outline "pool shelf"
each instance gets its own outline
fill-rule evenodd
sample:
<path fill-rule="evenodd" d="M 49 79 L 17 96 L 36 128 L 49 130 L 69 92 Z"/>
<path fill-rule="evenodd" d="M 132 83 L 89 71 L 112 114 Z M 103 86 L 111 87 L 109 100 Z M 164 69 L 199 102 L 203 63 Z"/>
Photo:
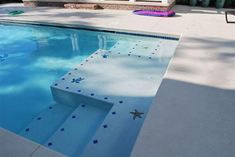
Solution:
<path fill-rule="evenodd" d="M 99 127 L 92 138 L 87 144 L 80 156 L 85 157 L 100 156 L 105 157 L 114 156 L 112 157 L 129 156 L 145 117 L 163 77 L 168 64 L 176 46 L 176 42 L 170 43 L 175 46 L 166 47 L 167 53 L 161 48 L 159 44 L 165 45 L 164 41 L 155 43 L 151 42 L 136 41 L 138 42 L 127 45 L 123 42 L 118 42 L 109 50 L 98 50 L 52 85 L 51 90 L 54 98 L 57 102 L 71 106 L 76 106 L 77 103 L 83 102 L 96 105 L 102 107 L 103 105 L 112 104 L 112 106 L 109 112 L 105 117 L 103 123 Z M 136 113 L 137 116 L 133 117 L 136 111 L 140 113 L 141 117 Z"/>

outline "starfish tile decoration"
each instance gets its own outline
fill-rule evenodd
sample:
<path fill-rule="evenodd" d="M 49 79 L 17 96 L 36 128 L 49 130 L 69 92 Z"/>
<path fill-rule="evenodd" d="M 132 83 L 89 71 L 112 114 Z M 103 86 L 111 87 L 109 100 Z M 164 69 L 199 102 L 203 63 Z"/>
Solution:
<path fill-rule="evenodd" d="M 74 77 L 71 82 L 71 83 L 75 83 L 73 82 L 78 83 L 79 83 L 85 79 L 85 78 L 80 77 L 76 79 Z"/>
<path fill-rule="evenodd" d="M 137 108 L 136 110 L 135 108 L 134 112 L 130 112 L 133 116 L 133 120 L 135 120 L 137 118 L 142 118 L 141 115 L 145 113 L 141 112 L 138 112 Z"/>

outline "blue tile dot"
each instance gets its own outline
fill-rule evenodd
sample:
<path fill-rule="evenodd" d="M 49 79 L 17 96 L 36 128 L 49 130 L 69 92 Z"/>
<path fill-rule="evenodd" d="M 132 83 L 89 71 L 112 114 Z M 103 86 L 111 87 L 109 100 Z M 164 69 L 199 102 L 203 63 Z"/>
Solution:
<path fill-rule="evenodd" d="M 80 106 L 85 107 L 84 103 L 83 105 Z"/>
<path fill-rule="evenodd" d="M 83 66 L 83 64 L 79 64 L 82 66 Z"/>
<path fill-rule="evenodd" d="M 72 117 L 73 119 L 77 117 L 75 116 L 74 114 Z"/>
<path fill-rule="evenodd" d="M 112 112 L 113 115 L 117 114 L 115 113 L 117 112 Z"/>
<path fill-rule="evenodd" d="M 137 56 L 140 58 L 142 56 Z"/>
<path fill-rule="evenodd" d="M 65 78 L 62 78 L 62 80 L 65 80 Z"/>
<path fill-rule="evenodd" d="M 94 93 L 89 94 L 92 96 L 94 96 Z"/>
<path fill-rule="evenodd" d="M 54 83 L 54 86 L 58 86 L 57 82 L 55 85 Z"/>
<path fill-rule="evenodd" d="M 27 132 L 31 129 L 28 128 L 26 128 L 25 131 Z"/>
<path fill-rule="evenodd" d="M 77 90 L 77 92 L 81 92 L 81 90 Z"/>
<path fill-rule="evenodd" d="M 85 61 L 88 62 L 88 60 Z"/>
<path fill-rule="evenodd" d="M 103 124 L 103 128 L 107 128 L 109 126 L 105 124 L 104 126 Z"/>
<path fill-rule="evenodd" d="M 93 58 L 93 56 L 90 57 Z"/>
<path fill-rule="evenodd" d="M 78 70 L 76 67 L 74 70 Z"/>
<path fill-rule="evenodd" d="M 127 55 L 130 56 L 130 54 Z"/>
<path fill-rule="evenodd" d="M 98 140 L 93 140 L 93 144 L 97 144 L 98 142 Z"/>
<path fill-rule="evenodd" d="M 69 89 L 69 87 L 66 87 L 66 89 Z"/>
<path fill-rule="evenodd" d="M 150 56 L 149 59 L 152 59 Z"/>
<path fill-rule="evenodd" d="M 49 109 L 52 109 L 54 107 L 50 106 Z"/>
<path fill-rule="evenodd" d="M 52 146 L 52 142 L 50 142 L 49 141 L 48 146 Z"/>
<path fill-rule="evenodd" d="M 119 101 L 119 103 L 123 103 L 123 101 Z"/>
<path fill-rule="evenodd" d="M 39 117 L 38 116 L 37 120 L 41 120 L 43 118 Z"/>
<path fill-rule="evenodd" d="M 66 129 L 62 128 L 61 127 L 60 131 L 64 131 Z"/>
<path fill-rule="evenodd" d="M 109 99 L 107 98 L 109 97 L 104 97 L 105 100 Z"/>
<path fill-rule="evenodd" d="M 68 75 L 71 75 L 71 73 L 68 73 Z"/>

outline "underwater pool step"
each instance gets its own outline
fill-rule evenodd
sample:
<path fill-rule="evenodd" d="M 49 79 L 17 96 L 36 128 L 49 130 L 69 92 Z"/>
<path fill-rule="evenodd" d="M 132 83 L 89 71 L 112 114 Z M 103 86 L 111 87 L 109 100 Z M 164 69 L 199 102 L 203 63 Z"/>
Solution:
<path fill-rule="evenodd" d="M 108 113 L 112 105 L 108 105 L 86 104 L 80 104 L 67 118 L 57 131 L 50 137 L 44 145 L 47 147 L 52 149 L 69 156 L 71 157 L 80 156 L 80 155 L 83 151 L 85 147 L 92 138 L 97 130 L 100 126 Z"/>
<path fill-rule="evenodd" d="M 52 94 L 55 101 L 69 106 L 74 106 L 79 103 L 84 102 L 92 104 L 102 105 L 97 103 L 97 101 L 110 103 L 113 106 L 105 118 L 103 124 L 97 130 L 93 130 L 95 133 L 93 137 L 80 153 L 79 151 L 77 155 L 75 150 L 72 150 L 75 155 L 83 157 L 123 157 L 130 156 L 131 150 L 135 143 L 136 138 L 156 92 L 159 87 L 168 64 L 173 54 L 176 43 L 173 43 L 165 48 L 157 48 L 158 42 L 153 43 L 143 42 L 143 44 L 127 44 L 122 42 L 118 42 L 109 50 L 98 50 L 54 83 L 51 87 Z M 59 151 L 54 145 L 54 141 L 48 141 L 47 145 L 49 144 L 51 148 L 67 155 L 71 154 Z M 76 129 L 71 133 L 75 138 L 80 131 Z M 60 142 L 62 146 L 66 140 L 62 138 Z M 126 50 L 134 49 L 131 53 L 126 53 Z M 165 41 L 161 41 L 161 45 L 166 45 Z M 60 138 L 59 132 L 58 134 L 57 132 L 56 139 Z M 90 103 L 89 101 L 94 101 Z"/>
<path fill-rule="evenodd" d="M 45 142 L 58 128 L 70 114 L 70 113 L 75 109 L 71 107 L 66 105 L 59 104 L 55 104 L 55 105 L 50 106 L 34 118 L 20 133 L 21 136 L 25 137 L 41 144 Z"/>
<path fill-rule="evenodd" d="M 52 94 L 55 100 L 60 103 L 73 106 L 81 101 L 96 100 L 92 104 L 96 101 L 103 101 L 112 103 L 113 106 L 109 114 L 105 117 L 104 122 L 108 127 L 101 127 L 96 130 L 94 136 L 86 146 L 81 155 L 83 157 L 92 157 L 96 156 L 101 157 L 116 157 L 129 156 L 140 128 L 143 122 L 149 106 L 159 86 L 167 64 L 170 59 L 163 59 L 163 62 L 158 62 L 159 58 L 155 56 L 150 57 L 141 55 L 139 58 L 137 55 L 129 56 L 126 54 L 121 54 L 112 52 L 107 54 L 107 51 L 100 50 L 96 52 L 85 61 L 70 71 L 51 86 Z M 65 151 L 59 151 L 54 145 L 53 139 L 46 144 L 53 142 L 51 148 L 67 155 Z M 135 119 L 131 113 L 135 111 L 139 112 L 143 115 L 136 117 Z M 79 132 L 79 128 L 71 133 L 76 137 Z M 64 145 L 66 140 L 62 138 L 60 143 Z M 60 134 L 57 132 L 57 139 L 61 138 Z M 60 148 L 65 149 L 61 145 Z M 75 150 L 71 150 L 75 153 Z"/>
<path fill-rule="evenodd" d="M 123 54 L 123 52 L 128 52 L 128 54 L 137 55 L 146 56 L 148 57 L 152 55 L 153 53 L 156 56 L 157 53 L 160 48 L 160 41 L 155 43 L 154 41 L 154 43 L 151 41 L 145 41 L 137 40 L 137 41 L 127 45 L 126 42 L 122 41 L 118 41 L 109 51 L 109 52 L 119 54 Z"/>
<path fill-rule="evenodd" d="M 167 42 L 159 39 L 157 42 L 147 41 L 138 40 L 135 42 L 131 43 L 127 45 L 126 42 L 122 41 L 118 41 L 108 52 L 118 54 L 123 54 L 123 52 L 128 52 L 128 55 L 132 55 L 144 57 L 150 57 L 161 58 L 162 60 L 162 57 L 167 58 L 169 57 L 170 59 L 172 56 L 172 48 L 167 45 L 170 43 L 174 44 L 174 41 L 167 40 Z"/>

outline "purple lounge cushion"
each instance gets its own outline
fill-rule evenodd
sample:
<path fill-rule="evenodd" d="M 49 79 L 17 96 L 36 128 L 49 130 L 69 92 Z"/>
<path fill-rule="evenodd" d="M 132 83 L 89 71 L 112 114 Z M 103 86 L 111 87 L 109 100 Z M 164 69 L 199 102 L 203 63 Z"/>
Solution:
<path fill-rule="evenodd" d="M 133 12 L 133 13 L 138 15 L 153 16 L 166 17 L 170 17 L 175 15 L 175 12 L 171 10 L 167 11 L 163 11 L 153 10 L 136 10 L 134 11 Z"/>

